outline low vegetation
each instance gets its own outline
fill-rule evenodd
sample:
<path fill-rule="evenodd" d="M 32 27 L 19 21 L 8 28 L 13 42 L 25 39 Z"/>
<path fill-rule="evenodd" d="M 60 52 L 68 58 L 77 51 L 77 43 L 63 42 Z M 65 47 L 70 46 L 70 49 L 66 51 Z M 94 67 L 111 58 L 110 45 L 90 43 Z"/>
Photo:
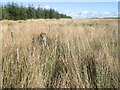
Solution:
<path fill-rule="evenodd" d="M 2 46 L 3 44 L 2 57 L 3 84 L 2 87 L 5 88 L 5 87 L 10 88 L 10 87 L 15 88 L 53 88 L 117 88 L 118 86 L 119 73 L 118 60 L 118 41 L 117 32 L 118 28 L 116 19 L 78 19 L 74 20 L 68 19 L 57 19 L 59 20 L 54 19 L 50 20 L 51 19 L 40 19 L 38 20 L 14 21 L 10 21 L 4 20 L 2 25 L 3 31 L 2 35 L 3 39 Z M 47 42 L 48 48 L 44 51 L 39 44 L 38 36 L 41 33 L 46 33 L 47 37 Z M 14 32 L 14 38 L 11 38 L 11 32 Z"/>

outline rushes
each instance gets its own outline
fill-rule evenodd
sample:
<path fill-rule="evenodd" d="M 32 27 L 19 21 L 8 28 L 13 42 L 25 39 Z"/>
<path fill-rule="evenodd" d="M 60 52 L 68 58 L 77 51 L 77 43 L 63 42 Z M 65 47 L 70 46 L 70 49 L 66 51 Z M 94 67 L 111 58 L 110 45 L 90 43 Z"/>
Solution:
<path fill-rule="evenodd" d="M 119 76 L 118 71 L 118 59 L 115 51 L 117 50 L 118 45 L 118 41 L 116 37 L 116 34 L 111 33 L 116 31 L 114 26 L 105 30 L 101 28 L 102 24 L 102 20 L 97 20 L 93 22 L 91 19 L 90 21 L 84 20 L 85 21 L 79 20 L 71 20 L 73 21 L 66 20 L 59 20 L 59 23 L 57 24 L 58 21 L 54 21 L 48 20 L 48 22 L 52 21 L 52 26 L 51 23 L 44 24 L 47 22 L 43 20 L 42 20 L 38 21 L 33 21 L 32 20 L 33 24 L 29 23 L 29 21 L 23 24 L 25 29 L 24 32 L 19 31 L 19 29 L 15 31 L 17 34 L 15 38 L 14 44 L 12 44 L 12 41 L 8 38 L 10 37 L 5 36 L 9 31 L 7 33 L 7 30 L 3 32 L 4 41 L 3 44 L 3 49 L 6 51 L 10 51 L 8 52 L 3 52 L 3 58 L 2 62 L 3 64 L 2 68 L 3 72 L 3 87 L 30 88 L 46 88 L 44 87 L 51 88 L 117 88 L 118 86 L 118 80 Z M 44 28 L 46 33 L 47 31 L 48 33 L 50 29 L 50 32 L 47 36 L 47 43 L 49 48 L 46 50 L 42 50 L 39 44 L 37 43 L 39 42 L 37 38 L 36 37 L 40 34 L 38 33 L 44 32 Z M 103 25 L 104 28 L 113 24 L 110 23 L 116 23 L 114 22 L 109 23 L 107 20 L 103 23 L 107 23 L 106 27 L 106 24 Z M 37 23 L 38 25 L 39 30 L 38 30 L 34 28 L 28 28 L 31 30 L 30 31 L 27 29 L 30 24 L 33 27 L 37 27 Z M 23 22 L 19 23 L 19 25 L 16 21 L 18 29 L 21 26 Z M 50 28 L 45 29 L 45 24 L 52 27 Z M 12 28 L 17 27 L 14 25 L 10 27 Z M 3 27 L 7 27 L 5 23 Z M 63 21 L 65 25 L 62 25 Z M 79 25 L 78 26 L 79 23 L 84 23 Z M 28 33 L 26 34 L 21 34 L 23 33 Z M 41 25 L 39 28 L 39 24 Z M 59 29 L 55 28 L 59 27 Z M 61 26 L 60 25 L 61 22 Z"/>

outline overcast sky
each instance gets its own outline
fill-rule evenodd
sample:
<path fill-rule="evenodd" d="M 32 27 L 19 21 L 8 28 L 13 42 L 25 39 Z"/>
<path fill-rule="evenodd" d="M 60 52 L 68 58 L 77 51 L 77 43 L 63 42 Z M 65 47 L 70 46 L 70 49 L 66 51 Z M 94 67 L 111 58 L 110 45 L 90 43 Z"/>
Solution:
<path fill-rule="evenodd" d="M 82 0 L 69 0 L 69 2 L 65 2 L 66 1 L 68 0 L 64 0 L 64 1 L 64 2 L 56 2 L 57 1 L 63 1 L 63 0 L 44 0 L 45 1 L 47 2 L 42 2 L 43 0 L 8 0 L 4 0 L 3 4 L 14 1 L 15 2 L 19 3 L 17 4 L 22 4 L 26 6 L 30 5 L 28 4 L 32 5 L 37 8 L 39 6 L 40 6 L 47 9 L 53 8 L 59 12 L 62 13 L 66 14 L 73 17 L 74 18 L 91 18 L 100 17 L 98 18 L 103 17 L 117 17 L 118 15 L 118 3 L 117 1 L 119 0 L 103 0 L 106 1 L 112 1 L 110 2 L 92 2 L 95 1 L 96 0 L 85 0 L 88 1 L 92 1 L 90 2 L 81 2 L 80 1 L 84 1 Z M 78 3 L 77 1 L 78 1 L 79 1 Z M 27 2 L 28 1 L 30 2 Z M 49 1 L 51 2 L 48 2 Z"/>

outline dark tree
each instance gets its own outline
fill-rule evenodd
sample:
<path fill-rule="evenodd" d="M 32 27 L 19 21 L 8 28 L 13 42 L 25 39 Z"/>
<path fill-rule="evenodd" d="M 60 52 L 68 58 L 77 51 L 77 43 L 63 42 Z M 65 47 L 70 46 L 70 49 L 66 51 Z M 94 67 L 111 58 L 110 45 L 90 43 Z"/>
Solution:
<path fill-rule="evenodd" d="M 6 5 L 0 7 L 4 8 L 2 10 L 2 19 L 13 20 L 20 20 L 33 19 L 37 19 L 42 18 L 46 19 L 50 18 L 48 19 L 57 18 L 55 19 L 64 18 L 73 18 L 64 14 L 60 14 L 59 12 L 54 10 L 55 9 L 44 9 L 39 6 L 40 7 L 36 8 L 30 5 L 27 7 L 26 7 L 22 5 L 20 6 L 16 3 L 9 3 Z"/>

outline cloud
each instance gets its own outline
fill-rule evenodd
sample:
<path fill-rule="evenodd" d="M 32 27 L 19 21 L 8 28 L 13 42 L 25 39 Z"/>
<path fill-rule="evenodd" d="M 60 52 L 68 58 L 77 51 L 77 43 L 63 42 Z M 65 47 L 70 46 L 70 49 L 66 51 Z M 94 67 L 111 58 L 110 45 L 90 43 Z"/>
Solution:
<path fill-rule="evenodd" d="M 83 11 L 78 14 L 79 16 L 76 18 L 95 18 L 100 17 L 98 18 L 105 17 L 117 17 L 118 16 L 118 12 L 106 11 L 102 12 L 92 11 L 92 12 L 85 10 L 87 11 Z"/>
<path fill-rule="evenodd" d="M 69 16 L 72 16 L 74 13 L 74 11 L 67 9 L 66 10 L 61 8 L 62 9 L 58 9 L 56 10 L 60 12 L 58 13 L 62 13 L 65 14 Z"/>
<path fill-rule="evenodd" d="M 120 12 L 117 11 L 116 14 L 118 15 Z"/>
<path fill-rule="evenodd" d="M 91 13 L 96 14 L 99 13 L 95 11 Z"/>
<path fill-rule="evenodd" d="M 112 11 L 113 12 L 107 11 L 109 12 L 104 12 L 102 15 L 105 17 L 117 17 L 118 16 L 118 12 Z"/>
<path fill-rule="evenodd" d="M 68 13 L 70 13 L 70 10 L 65 11 Z"/>
<path fill-rule="evenodd" d="M 83 11 L 79 13 L 79 17 L 82 18 L 87 18 L 98 17 L 96 15 L 99 13 L 95 11 L 91 12 L 86 10 L 87 11 Z"/>
<path fill-rule="evenodd" d="M 111 13 L 112 12 L 107 12 L 109 11 L 103 13 L 106 15 L 110 15 Z"/>
<path fill-rule="evenodd" d="M 39 6 L 34 6 L 36 10 L 37 9 L 38 9 Z"/>
<path fill-rule="evenodd" d="M 52 8 L 48 5 L 43 6 L 44 9 L 48 9 Z"/>
<path fill-rule="evenodd" d="M 87 14 L 91 12 L 88 11 L 85 11 L 81 12 L 81 14 Z"/>
<path fill-rule="evenodd" d="M 99 13 L 95 11 L 91 12 L 86 10 L 87 11 L 83 11 L 79 13 L 79 17 L 82 18 L 86 18 L 97 17 L 95 16 Z"/>

